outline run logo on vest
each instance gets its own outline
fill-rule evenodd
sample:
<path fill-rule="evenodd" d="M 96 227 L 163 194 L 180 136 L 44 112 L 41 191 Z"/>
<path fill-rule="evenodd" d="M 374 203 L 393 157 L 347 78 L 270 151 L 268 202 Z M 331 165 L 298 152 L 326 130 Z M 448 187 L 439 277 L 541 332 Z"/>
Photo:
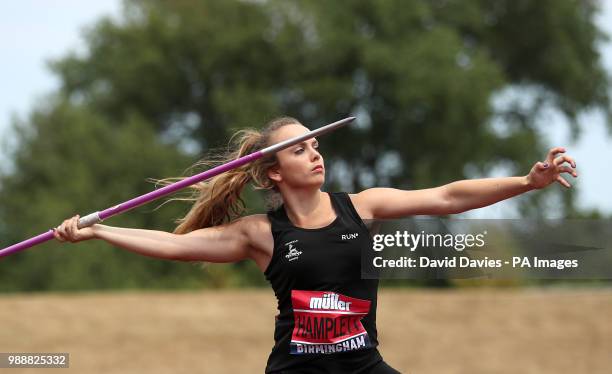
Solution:
<path fill-rule="evenodd" d="M 313 291 L 291 290 L 291 296 L 295 322 L 290 345 L 290 354 L 326 354 L 356 350 L 370 347 L 369 337 L 360 320 L 369 312 L 371 301 L 348 297 L 338 293 L 322 291 Z"/>

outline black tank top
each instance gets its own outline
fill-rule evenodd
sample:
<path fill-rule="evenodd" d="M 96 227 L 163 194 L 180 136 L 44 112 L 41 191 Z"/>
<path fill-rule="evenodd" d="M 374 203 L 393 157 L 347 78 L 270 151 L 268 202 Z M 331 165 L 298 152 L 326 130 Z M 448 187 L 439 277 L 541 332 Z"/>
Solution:
<path fill-rule="evenodd" d="M 274 346 L 268 360 L 265 373 L 270 373 L 297 368 L 320 368 L 318 372 L 341 373 L 357 373 L 383 360 L 377 349 L 376 311 L 378 279 L 361 279 L 361 249 L 372 250 L 372 240 L 369 230 L 356 211 L 346 191 L 328 193 L 337 217 L 330 225 L 321 228 L 309 229 L 293 226 L 287 215 L 283 204 L 276 210 L 267 212 L 274 240 L 274 248 L 271 260 L 264 274 L 274 291 L 278 301 L 278 314 L 275 318 Z"/>

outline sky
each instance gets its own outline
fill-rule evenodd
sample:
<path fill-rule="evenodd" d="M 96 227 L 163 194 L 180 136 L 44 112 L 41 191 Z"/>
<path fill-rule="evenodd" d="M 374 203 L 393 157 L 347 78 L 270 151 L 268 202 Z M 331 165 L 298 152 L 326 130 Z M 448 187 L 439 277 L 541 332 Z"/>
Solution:
<path fill-rule="evenodd" d="M 121 12 L 121 0 L 84 1 L 80 0 L 21 0 L 0 2 L 0 43 L 3 52 L 0 61 L 0 146 L 11 141 L 7 130 L 12 118 L 25 119 L 36 103 L 44 100 L 45 95 L 57 89 L 60 83 L 46 66 L 46 60 L 59 58 L 70 51 L 85 51 L 85 44 L 81 36 L 83 29 L 104 15 L 117 17 Z M 565 146 L 568 154 L 575 158 L 579 175 L 578 180 L 566 175 L 567 180 L 578 189 L 578 206 L 584 208 L 597 208 L 607 214 L 612 214 L 612 174 L 606 170 L 612 163 L 612 134 L 607 130 L 602 113 L 589 112 L 581 116 L 580 121 L 584 131 L 579 141 L 571 139 L 568 126 L 561 117 L 553 113 L 543 119 L 547 126 L 542 126 L 542 136 L 548 139 L 549 146 Z M 512 199 L 463 214 L 467 218 L 518 218 Z M 602 0 L 602 12 L 595 21 L 612 37 L 612 0 Z M 602 61 L 608 72 L 612 76 L 612 41 L 601 45 Z M 494 177 L 508 176 L 503 168 L 487 176 Z M 556 219 L 553 199 L 550 212 L 545 215 Z M 551 188 L 565 189 L 556 182 Z M 2 152 L 0 147 L 0 160 L 4 160 Z"/>

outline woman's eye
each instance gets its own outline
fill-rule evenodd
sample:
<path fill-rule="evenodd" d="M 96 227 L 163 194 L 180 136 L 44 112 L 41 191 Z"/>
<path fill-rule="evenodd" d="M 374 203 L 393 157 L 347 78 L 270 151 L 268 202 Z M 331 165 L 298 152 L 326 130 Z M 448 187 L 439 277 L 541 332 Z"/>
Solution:
<path fill-rule="evenodd" d="M 299 148 L 293 153 L 298 154 L 299 154 L 303 152 L 304 150 L 303 148 Z M 319 148 L 319 144 L 317 144 L 313 146 L 314 149 L 318 149 Z"/>

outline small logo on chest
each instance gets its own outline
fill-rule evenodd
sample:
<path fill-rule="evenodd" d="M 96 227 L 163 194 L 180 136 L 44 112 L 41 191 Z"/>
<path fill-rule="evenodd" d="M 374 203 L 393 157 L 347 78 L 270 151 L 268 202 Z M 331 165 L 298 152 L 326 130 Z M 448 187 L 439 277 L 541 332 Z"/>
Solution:
<path fill-rule="evenodd" d="M 300 251 L 293 245 L 299 240 L 294 240 L 284 244 L 286 246 L 288 246 L 288 252 L 285 256 L 288 260 L 289 261 L 297 260 L 302 253 L 302 251 Z"/>
<path fill-rule="evenodd" d="M 345 240 L 354 239 L 358 237 L 358 233 L 351 233 L 347 234 L 342 234 L 341 236 L 341 240 Z"/>

